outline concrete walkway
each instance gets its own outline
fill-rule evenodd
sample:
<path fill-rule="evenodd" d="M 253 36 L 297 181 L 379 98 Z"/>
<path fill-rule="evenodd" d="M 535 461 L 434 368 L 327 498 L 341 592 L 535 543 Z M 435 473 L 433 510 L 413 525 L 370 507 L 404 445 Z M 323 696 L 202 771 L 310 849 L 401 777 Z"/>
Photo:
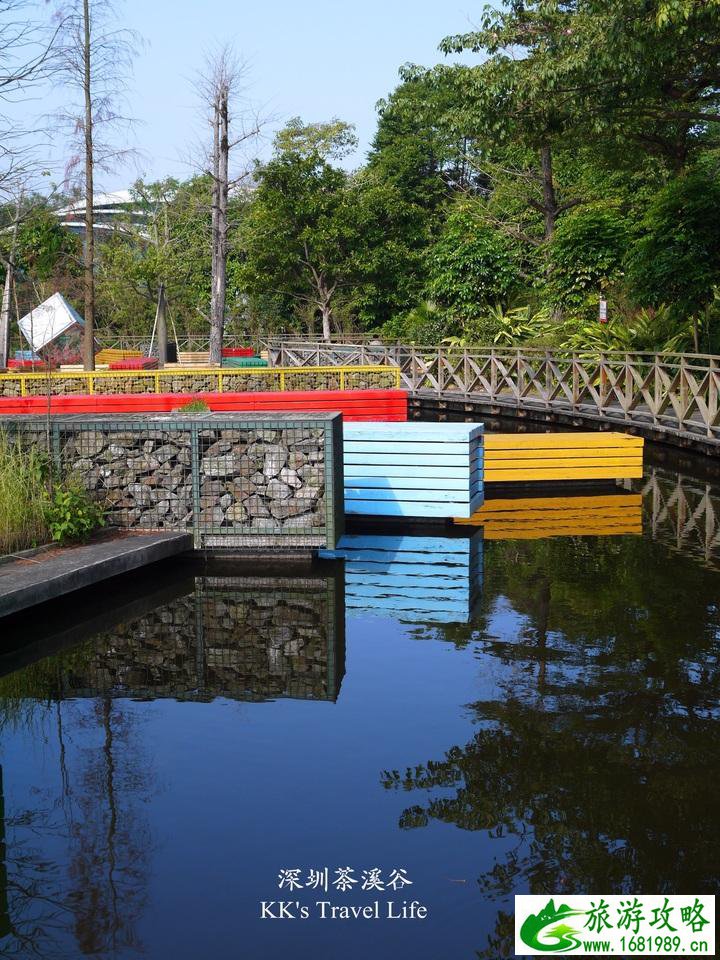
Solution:
<path fill-rule="evenodd" d="M 51 549 L 44 553 L 37 553 L 30 559 L 19 559 L 0 565 L 0 618 L 7 616 L 155 562 L 193 549 L 193 535 L 186 533 L 123 534 L 115 538 L 64 549 Z"/>

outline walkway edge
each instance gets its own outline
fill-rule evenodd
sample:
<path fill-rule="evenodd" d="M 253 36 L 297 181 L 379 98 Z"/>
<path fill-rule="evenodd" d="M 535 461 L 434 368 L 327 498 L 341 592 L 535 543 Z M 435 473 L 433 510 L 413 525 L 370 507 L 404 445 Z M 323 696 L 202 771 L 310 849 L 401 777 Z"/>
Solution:
<path fill-rule="evenodd" d="M 187 533 L 153 533 L 149 534 L 131 534 L 120 539 L 99 542 L 63 550 L 39 563 L 28 564 L 17 561 L 13 569 L 0 576 L 0 618 L 16 613 L 158 561 L 192 550 L 193 536 Z"/>

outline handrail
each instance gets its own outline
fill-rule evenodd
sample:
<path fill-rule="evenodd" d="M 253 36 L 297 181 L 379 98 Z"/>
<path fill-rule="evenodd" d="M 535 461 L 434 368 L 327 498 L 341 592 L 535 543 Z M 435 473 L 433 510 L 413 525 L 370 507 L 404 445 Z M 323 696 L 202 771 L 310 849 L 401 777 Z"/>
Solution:
<path fill-rule="evenodd" d="M 327 365 L 311 367 L 221 368 L 202 367 L 164 370 L 42 372 L 38 373 L 18 372 L 0 374 L 0 399 L 44 395 L 84 395 L 130 393 L 190 393 L 258 390 L 283 391 L 287 390 L 394 388 L 400 386 L 400 370 L 384 365 Z"/>
<path fill-rule="evenodd" d="M 673 438 L 703 439 L 705 446 L 720 447 L 720 356 L 704 355 L 610 352 L 568 352 L 523 348 L 475 350 L 439 347 L 428 348 L 397 346 L 282 342 L 270 345 L 270 362 L 293 366 L 369 363 L 398 367 L 401 384 L 413 393 L 441 398 L 476 400 L 507 409 L 541 410 L 628 427 L 647 428 Z"/>

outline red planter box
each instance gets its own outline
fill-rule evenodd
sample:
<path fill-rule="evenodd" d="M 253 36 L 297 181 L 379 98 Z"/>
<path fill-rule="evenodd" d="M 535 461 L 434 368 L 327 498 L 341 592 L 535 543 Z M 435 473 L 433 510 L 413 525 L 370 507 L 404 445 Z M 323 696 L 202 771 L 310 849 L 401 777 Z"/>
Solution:
<path fill-rule="evenodd" d="M 255 353 L 254 349 L 249 347 L 241 347 L 237 348 L 223 348 L 222 353 L 222 357 L 254 357 Z"/>
<path fill-rule="evenodd" d="M 52 414 L 138 413 L 169 412 L 196 400 L 203 400 L 212 411 L 257 412 L 341 412 L 347 421 L 406 421 L 408 417 L 407 392 L 400 390 L 377 390 L 349 391 L 309 391 L 177 394 L 70 395 L 50 398 Z M 45 413 L 47 409 L 47 396 L 17 398 L 0 398 L 0 417 L 7 415 Z"/>

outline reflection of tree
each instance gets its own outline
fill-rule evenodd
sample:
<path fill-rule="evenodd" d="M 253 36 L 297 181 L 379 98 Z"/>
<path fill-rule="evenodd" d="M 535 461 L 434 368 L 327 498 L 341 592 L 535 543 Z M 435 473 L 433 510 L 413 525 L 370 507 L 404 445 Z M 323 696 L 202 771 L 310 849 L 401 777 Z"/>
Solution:
<path fill-rule="evenodd" d="M 124 702 L 106 698 L 92 702 L 91 714 L 80 721 L 89 733 L 91 742 L 85 746 L 76 783 L 66 796 L 70 831 L 70 900 L 75 919 L 74 930 L 79 950 L 84 954 L 114 954 L 125 948 L 139 949 L 136 926 L 144 911 L 146 900 L 146 885 L 153 838 L 141 808 L 151 789 L 150 769 L 136 739 L 136 718 Z"/>
<path fill-rule="evenodd" d="M 33 739 L 41 734 L 49 742 L 55 734 L 54 748 L 59 768 L 60 791 L 54 783 L 36 791 L 34 809 L 17 812 L 7 820 L 7 885 L 11 930 L 0 943 L 0 955 L 62 957 L 75 954 L 113 956 L 130 948 L 140 950 L 135 927 L 145 908 L 149 857 L 152 851 L 152 839 L 143 808 L 152 789 L 152 772 L 137 737 L 137 715 L 129 703 L 107 699 L 91 701 L 34 702 L 34 710 L 15 711 L 25 722 L 34 724 Z M 0 866 L 0 920 L 2 924 L 2 870 Z M 66 855 L 58 855 L 58 845 L 68 847 Z M 49 682 L 49 667 L 43 677 Z"/>
<path fill-rule="evenodd" d="M 519 888 L 534 891 L 713 891 L 720 880 L 720 843 L 716 840 L 717 801 L 710 785 L 720 766 L 720 687 L 720 576 L 670 555 L 658 545 L 638 540 L 609 541 L 592 539 L 495 544 L 487 559 L 483 612 L 466 636 L 483 641 L 482 656 L 505 666 L 505 677 L 490 697 L 471 706 L 480 729 L 468 744 L 450 748 L 443 758 L 404 772 L 389 771 L 381 778 L 386 788 L 425 792 L 427 799 L 406 808 L 399 825 L 417 829 L 434 820 L 515 840 L 512 851 L 478 879 L 485 894 L 503 898 Z M 505 940 L 499 926 L 495 933 L 496 946 Z M 459 642 L 456 627 L 449 640 Z"/>

